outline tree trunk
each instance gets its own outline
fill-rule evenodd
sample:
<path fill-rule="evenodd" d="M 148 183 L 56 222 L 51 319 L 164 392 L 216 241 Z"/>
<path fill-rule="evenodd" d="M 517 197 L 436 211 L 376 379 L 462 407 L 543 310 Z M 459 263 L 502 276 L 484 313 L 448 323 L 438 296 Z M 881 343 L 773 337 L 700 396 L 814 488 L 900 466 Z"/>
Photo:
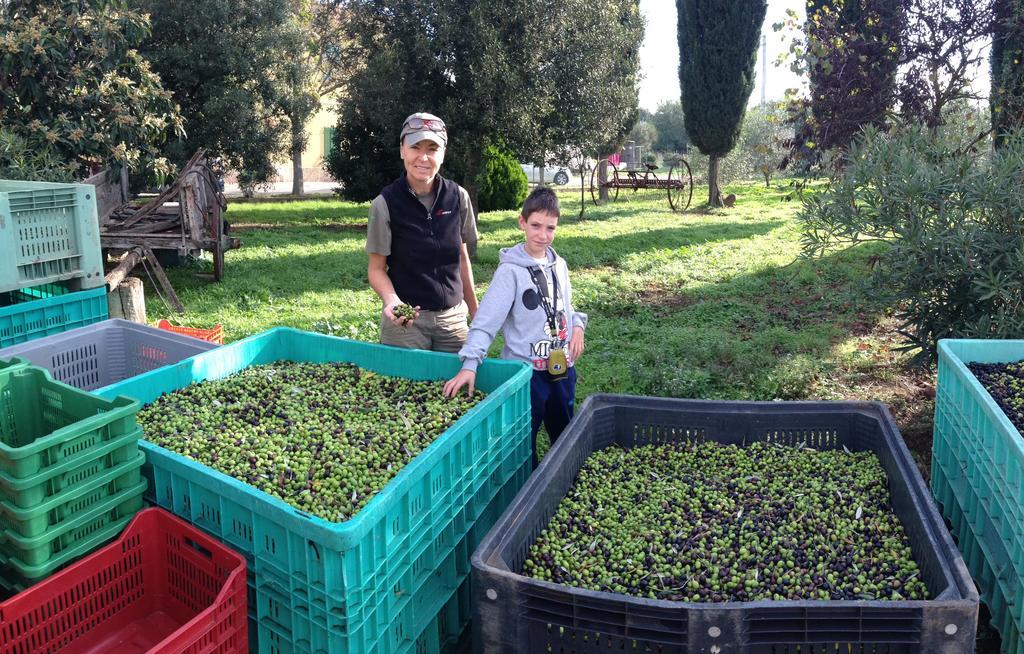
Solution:
<path fill-rule="evenodd" d="M 466 155 L 466 176 L 463 181 L 463 185 L 469 195 L 475 220 L 479 225 L 479 188 L 476 181 L 479 173 L 481 158 L 481 152 L 474 149 L 470 148 Z M 475 262 L 478 259 L 476 255 L 477 251 L 476 243 L 468 243 L 467 247 L 471 260 Z"/>
<path fill-rule="evenodd" d="M 293 178 L 292 194 L 298 196 L 304 195 L 304 185 L 302 163 L 302 155 L 305 148 L 305 142 L 304 125 L 294 119 L 291 121 L 292 127 L 292 133 L 291 137 L 292 143 L 291 154 L 292 158 Z"/>
<path fill-rule="evenodd" d="M 598 173 L 598 177 L 601 183 L 599 190 L 599 198 L 602 203 L 607 202 L 609 196 L 607 187 L 605 184 L 609 178 L 609 168 L 607 160 L 608 159 L 602 158 L 599 163 L 600 169 Z"/>
<path fill-rule="evenodd" d="M 537 167 L 538 177 L 538 185 L 545 185 L 544 176 L 545 170 L 545 166 L 543 162 Z"/>
<path fill-rule="evenodd" d="M 579 217 L 582 219 L 584 215 L 586 202 L 585 197 L 585 189 L 586 187 L 583 181 L 585 179 L 586 167 L 585 157 L 584 159 L 581 155 L 580 172 L 580 178 L 581 182 L 580 184 L 581 204 Z"/>
<path fill-rule="evenodd" d="M 709 159 L 708 184 L 709 190 L 709 196 L 708 203 L 709 207 L 720 207 L 724 206 L 718 182 L 718 178 L 720 166 L 720 157 L 710 154 Z"/>

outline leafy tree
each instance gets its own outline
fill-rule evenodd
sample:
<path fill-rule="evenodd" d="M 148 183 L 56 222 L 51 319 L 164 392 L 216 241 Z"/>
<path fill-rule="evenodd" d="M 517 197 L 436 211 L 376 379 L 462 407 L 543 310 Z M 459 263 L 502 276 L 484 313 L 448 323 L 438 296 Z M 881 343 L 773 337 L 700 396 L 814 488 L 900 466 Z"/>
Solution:
<path fill-rule="evenodd" d="M 658 137 L 657 131 L 652 122 L 638 120 L 633 127 L 629 134 L 629 140 L 634 141 L 636 145 L 640 146 L 646 150 L 653 148 L 654 144 Z"/>
<path fill-rule="evenodd" d="M 1001 146 L 1005 141 L 1005 133 L 1024 125 L 1024 0 L 995 0 L 995 13 L 993 39 L 991 58 L 991 107 L 993 128 L 997 146 Z"/>
<path fill-rule="evenodd" d="M 771 179 L 775 172 L 779 170 L 787 154 L 786 144 L 792 139 L 793 133 L 786 121 L 787 116 L 783 103 L 775 102 L 747 110 L 740 139 L 739 147 L 734 152 L 742 153 L 747 164 L 744 176 L 759 175 L 764 179 L 766 186 L 770 186 Z"/>
<path fill-rule="evenodd" d="M 302 155 L 307 146 L 307 127 L 309 121 L 320 109 L 325 98 L 340 101 L 339 93 L 345 88 L 352 73 L 358 66 L 358 57 L 353 40 L 349 32 L 353 9 L 349 0 L 291 0 L 293 6 L 292 27 L 296 33 L 294 37 L 301 46 L 295 57 L 285 62 L 286 89 L 281 102 L 289 123 L 290 153 L 292 161 L 293 178 L 292 195 L 304 194 Z"/>
<path fill-rule="evenodd" d="M 802 129 L 796 135 L 794 147 L 808 147 L 819 156 L 831 149 L 845 150 L 856 135 L 865 125 L 884 126 L 888 112 L 895 104 L 896 76 L 906 19 L 899 0 L 808 0 L 805 26 L 807 71 L 810 84 L 810 96 L 803 108 L 804 120 L 798 121 Z"/>
<path fill-rule="evenodd" d="M 402 120 L 414 111 L 429 111 L 445 119 L 450 137 L 443 173 L 462 181 L 476 205 L 477 181 L 486 141 L 501 140 L 516 152 L 526 152 L 538 132 L 532 116 L 540 112 L 547 101 L 535 71 L 546 46 L 543 8 L 529 0 L 466 3 L 460 0 L 361 0 L 353 29 L 367 65 L 351 78 L 350 101 L 344 103 L 335 136 L 337 146 L 326 167 L 336 179 L 342 180 L 345 197 L 361 200 L 370 199 L 402 170 L 397 151 Z"/>
<path fill-rule="evenodd" d="M 23 136 L 4 126 L 0 126 L 0 179 L 60 182 L 74 182 L 79 168 L 73 161 L 66 160 L 49 142 L 44 140 L 31 144 Z"/>
<path fill-rule="evenodd" d="M 973 91 L 972 84 L 974 71 L 982 61 L 984 43 L 990 37 L 993 26 L 993 0 L 901 0 L 906 28 L 903 38 L 902 55 L 897 83 L 897 97 L 901 119 L 908 125 L 923 124 L 933 129 L 942 124 L 949 106 L 960 101 L 976 101 L 982 98 Z"/>
<path fill-rule="evenodd" d="M 667 151 L 686 152 L 689 143 L 686 133 L 685 121 L 681 104 L 675 101 L 667 101 L 659 104 L 653 116 L 652 121 L 657 131 L 657 139 L 653 147 L 660 151 Z"/>
<path fill-rule="evenodd" d="M 691 142 L 703 153 L 709 156 L 709 206 L 723 206 L 717 177 L 720 160 L 733 149 L 738 139 L 746 105 L 754 84 L 754 68 L 761 27 L 767 11 L 767 0 L 677 0 L 680 61 L 679 73 L 686 130 Z"/>
<path fill-rule="evenodd" d="M 275 173 L 274 160 L 288 150 L 289 122 L 283 106 L 290 93 L 288 64 L 304 53 L 295 28 L 293 6 L 288 0 L 197 0 L 193 2 L 169 2 L 165 0 L 133 0 L 138 8 L 151 16 L 153 31 L 141 48 L 181 107 L 186 133 L 169 144 L 168 152 L 173 161 L 184 162 L 200 146 L 222 157 L 227 168 L 239 171 L 239 183 L 248 187 L 271 180 Z"/>
<path fill-rule="evenodd" d="M 793 157 L 819 163 L 832 148 L 841 154 L 831 161 L 842 162 L 841 152 L 865 125 L 882 127 L 896 119 L 904 125 L 923 124 L 933 129 L 941 125 L 948 106 L 962 100 L 978 100 L 971 86 L 972 74 L 982 55 L 981 41 L 987 38 L 992 26 L 991 0 L 813 0 L 808 6 L 808 14 L 790 48 L 794 71 L 808 74 L 811 82 L 810 96 L 791 103 L 791 122 L 797 127 L 797 136 L 791 145 Z M 797 24 L 796 12 L 791 12 L 786 22 L 775 26 L 777 30 Z"/>
<path fill-rule="evenodd" d="M 547 8 L 544 23 L 549 32 L 539 79 L 544 86 L 548 107 L 538 118 L 538 133 L 533 142 L 531 152 L 547 152 L 550 159 L 574 162 L 582 179 L 586 176 L 585 165 L 588 158 L 600 159 L 620 149 L 639 118 L 637 75 L 639 64 L 639 47 L 643 37 L 643 24 L 637 0 L 611 0 L 597 4 L 588 0 L 568 0 L 554 3 Z M 584 190 L 581 185 L 581 215 L 585 208 Z"/>
<path fill-rule="evenodd" d="M 127 166 L 136 171 L 165 176 L 172 171 L 167 161 L 159 156 L 159 147 L 169 133 L 180 133 L 181 124 L 174 102 L 136 47 L 150 31 L 145 17 L 121 0 L 7 0 L 0 3 L 0 168 L 5 176 L 24 178 L 55 177 L 83 178 L 94 168 Z"/>
<path fill-rule="evenodd" d="M 364 0 L 358 4 L 356 29 L 366 65 L 352 77 L 348 100 L 341 108 L 334 150 L 326 165 L 330 173 L 343 182 L 344 194 L 351 199 L 368 200 L 402 171 L 396 152 L 402 119 L 414 111 L 428 110 L 446 120 L 450 138 L 443 173 L 461 181 L 477 204 L 477 181 L 486 142 L 500 141 L 529 160 L 549 162 L 616 150 L 635 121 L 637 102 L 636 74 L 643 23 L 635 0 L 613 0 L 596 4 L 582 0 L 521 0 L 466 2 L 459 0 Z"/>

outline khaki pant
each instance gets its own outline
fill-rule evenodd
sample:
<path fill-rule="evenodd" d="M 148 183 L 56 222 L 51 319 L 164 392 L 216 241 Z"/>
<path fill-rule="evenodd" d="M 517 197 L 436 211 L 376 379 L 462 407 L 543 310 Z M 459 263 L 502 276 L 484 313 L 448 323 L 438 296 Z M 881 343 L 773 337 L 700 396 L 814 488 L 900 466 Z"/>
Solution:
<path fill-rule="evenodd" d="M 467 306 L 464 301 L 455 307 L 440 311 L 421 310 L 417 319 L 410 325 L 403 327 L 396 326 L 381 313 L 380 340 L 382 344 L 412 349 L 419 349 L 443 352 L 458 352 L 465 342 L 468 332 L 468 311 Z"/>

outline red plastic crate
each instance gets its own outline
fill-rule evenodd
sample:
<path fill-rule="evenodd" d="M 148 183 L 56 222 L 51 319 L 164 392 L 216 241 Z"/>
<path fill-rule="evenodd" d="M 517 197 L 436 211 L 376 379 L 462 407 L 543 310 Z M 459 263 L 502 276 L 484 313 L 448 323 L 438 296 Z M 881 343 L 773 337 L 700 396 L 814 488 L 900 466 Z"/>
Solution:
<path fill-rule="evenodd" d="M 224 344 L 223 330 L 221 325 L 217 325 L 210 329 L 195 328 L 191 327 L 173 325 L 166 319 L 160 319 L 156 326 L 161 329 L 193 337 L 220 345 Z"/>
<path fill-rule="evenodd" d="M 242 654 L 248 651 L 245 559 L 204 533 L 157 507 L 139 512 L 118 540 L 0 604 L 0 654 L 78 654 L 91 653 Z"/>

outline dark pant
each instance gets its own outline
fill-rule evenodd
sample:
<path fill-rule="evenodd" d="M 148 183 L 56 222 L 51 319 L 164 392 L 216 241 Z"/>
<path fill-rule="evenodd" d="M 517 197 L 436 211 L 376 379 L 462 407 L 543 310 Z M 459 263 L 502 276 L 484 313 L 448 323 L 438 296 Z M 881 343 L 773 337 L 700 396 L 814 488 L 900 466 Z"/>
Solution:
<path fill-rule="evenodd" d="M 532 456 L 533 467 L 536 468 L 538 462 L 536 436 L 541 424 L 545 425 L 552 446 L 573 417 L 576 385 L 576 367 L 570 367 L 565 375 L 553 377 L 549 372 L 534 370 L 531 383 L 532 443 L 533 447 Z"/>

